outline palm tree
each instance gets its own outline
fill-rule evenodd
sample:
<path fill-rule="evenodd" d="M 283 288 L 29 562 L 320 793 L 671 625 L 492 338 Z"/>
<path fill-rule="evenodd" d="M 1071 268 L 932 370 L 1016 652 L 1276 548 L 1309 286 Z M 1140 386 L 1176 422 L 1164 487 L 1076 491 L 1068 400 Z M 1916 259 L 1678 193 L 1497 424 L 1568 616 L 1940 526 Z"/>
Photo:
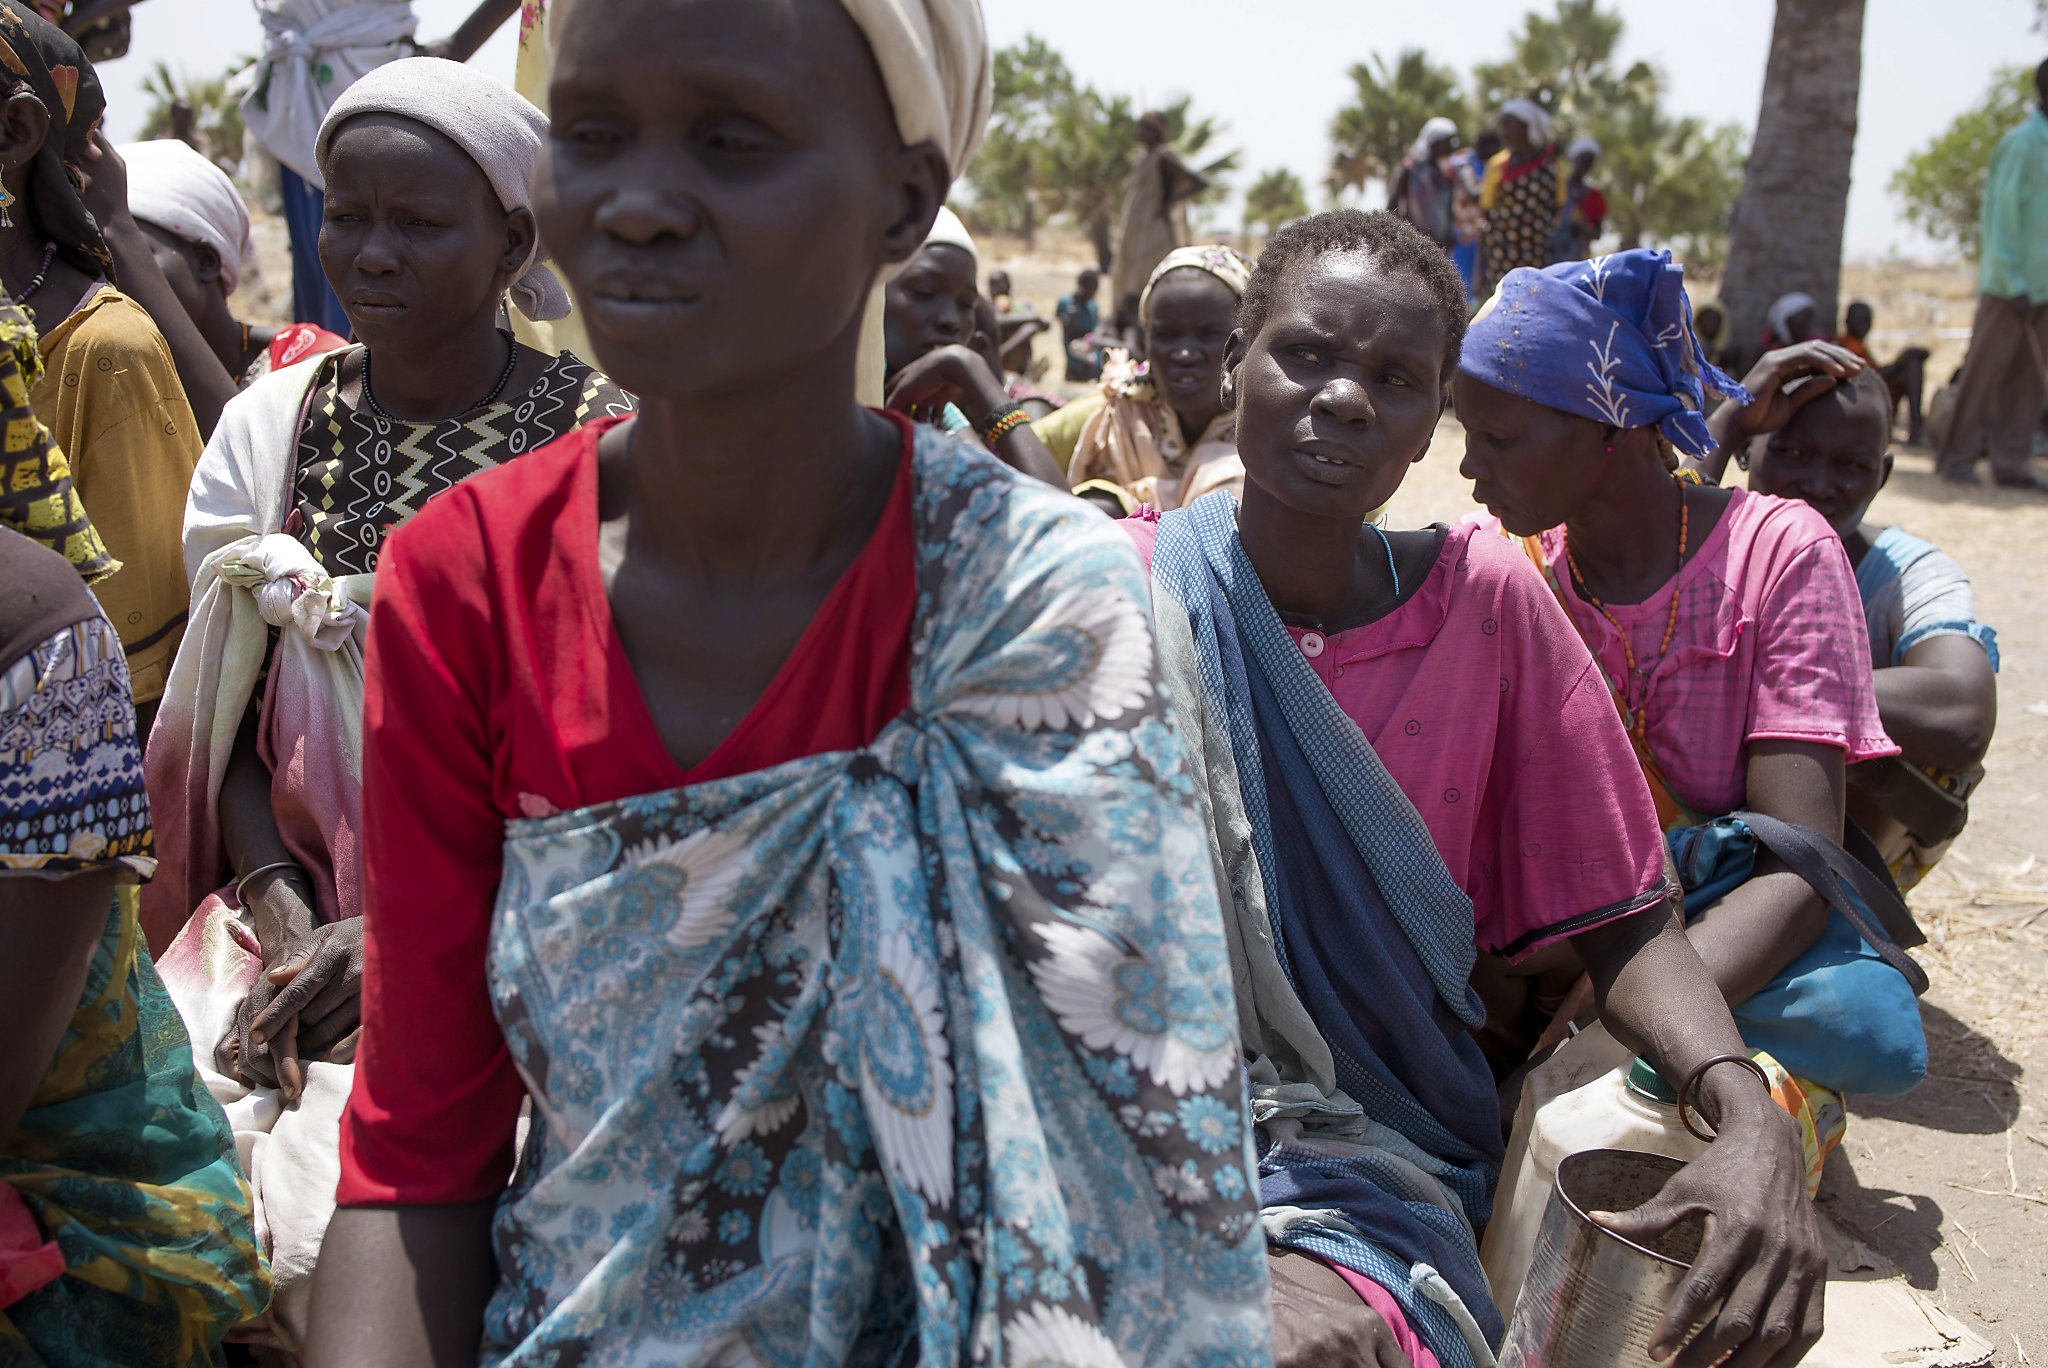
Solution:
<path fill-rule="evenodd" d="M 1474 131 L 1467 122 L 1467 109 L 1455 71 L 1432 64 L 1421 49 L 1404 49 L 1390 66 L 1382 56 L 1352 66 L 1349 73 L 1355 88 L 1353 101 L 1339 110 L 1331 126 L 1333 156 L 1326 184 L 1332 196 L 1363 188 L 1370 181 L 1388 182 L 1427 119 L 1440 115 L 1452 118 L 1468 139 Z"/>
<path fill-rule="evenodd" d="M 233 165 L 242 159 L 243 129 L 239 97 L 230 93 L 230 76 L 251 64 L 243 58 L 212 79 L 175 75 L 166 63 L 159 59 L 143 82 L 143 91 L 152 101 L 139 135 L 144 141 L 171 134 L 173 107 L 181 103 L 193 110 L 195 128 L 207 145 L 200 150 Z"/>
<path fill-rule="evenodd" d="M 1770 303 L 1780 294 L 1799 290 L 1814 297 L 1823 327 L 1831 327 L 1836 311 L 1842 243 L 1859 99 L 1864 0 L 1777 0 L 1774 27 L 1754 141 L 1732 226 L 1727 274 L 1722 289 L 1732 333 L 1739 341 L 1757 336 Z"/>
<path fill-rule="evenodd" d="M 1280 227 L 1310 213 L 1304 187 L 1298 176 L 1283 167 L 1264 172 L 1245 193 L 1243 235 L 1246 247 L 1250 246 L 1256 230 L 1263 229 L 1268 236 Z"/>

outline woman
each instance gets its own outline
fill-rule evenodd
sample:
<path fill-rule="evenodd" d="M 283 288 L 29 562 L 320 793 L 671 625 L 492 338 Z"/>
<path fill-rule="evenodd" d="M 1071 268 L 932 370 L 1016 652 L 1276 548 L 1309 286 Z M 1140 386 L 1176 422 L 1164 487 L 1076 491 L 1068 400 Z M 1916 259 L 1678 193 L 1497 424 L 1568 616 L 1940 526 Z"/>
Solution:
<path fill-rule="evenodd" d="M 1566 148 L 1565 161 L 1570 170 L 1561 191 L 1562 199 L 1553 245 L 1553 258 L 1562 261 L 1585 260 L 1593 255 L 1593 245 L 1603 230 L 1608 208 L 1605 194 L 1590 181 L 1590 175 L 1602 152 L 1599 142 L 1589 137 L 1580 137 Z"/>
<path fill-rule="evenodd" d="M 1937 863 L 1967 818 L 1967 798 L 1984 777 L 1983 763 L 1996 725 L 1998 649 L 1995 629 L 1977 620 L 1969 576 L 1950 556 L 1902 528 L 1869 522 L 1872 504 L 1891 476 L 1891 395 L 1881 371 L 1868 367 L 1834 385 L 1802 384 L 1798 397 L 1813 395 L 1762 441 L 1724 441 L 1749 472 L 1748 487 L 1758 493 L 1802 500 L 1822 514 L 1838 534 L 1853 568 L 1870 647 L 1875 695 L 1884 730 L 1902 749 L 1898 760 L 1854 767 L 1848 772 L 1850 816 L 1871 839 L 1902 889 L 1910 891 Z M 1823 343 L 1767 355 L 1766 366 L 1802 370 L 1827 357 Z M 1754 373 L 1744 382 L 1753 389 L 1769 389 L 1769 379 Z M 1720 468 L 1704 471 L 1718 481 Z"/>
<path fill-rule="evenodd" d="M 1056 460 L 1064 460 L 1070 485 L 1105 479 L 1124 487 L 1139 501 L 1173 509 L 1211 490 L 1237 487 L 1244 474 L 1235 452 L 1235 416 L 1220 397 L 1224 349 L 1252 266 L 1235 250 L 1221 245 L 1181 248 L 1161 262 L 1141 297 L 1139 313 L 1146 331 L 1148 363 L 1134 367 L 1124 361 L 1107 374 L 1098 395 L 1073 402 L 1033 426 Z"/>
<path fill-rule="evenodd" d="M 416 20 L 410 0 L 251 0 L 264 29 L 265 51 L 240 111 L 248 131 L 277 162 L 293 265 L 292 316 L 338 333 L 346 332 L 351 317 L 327 282 L 317 246 L 324 221 L 317 135 L 336 99 L 362 77 L 382 65 L 425 51 L 460 62 L 467 62 L 513 11 L 513 0 L 481 0 L 450 38 L 425 49 L 415 40 Z"/>
<path fill-rule="evenodd" d="M 1552 237 L 1563 201 L 1554 151 L 1550 144 L 1550 114 L 1530 99 L 1513 99 L 1504 104 L 1497 126 L 1503 147 L 1487 162 L 1479 202 L 1486 216 L 1482 255 L 1488 282 L 1497 282 L 1518 267 L 1543 267 L 1552 260 Z"/>
<path fill-rule="evenodd" d="M 582 302 L 595 346 L 645 406 L 455 491 L 396 538 L 372 621 L 364 802 L 370 975 L 337 1216 L 321 1266 L 313 1359 L 325 1365 L 482 1356 L 488 1361 L 837 1362 L 1260 1361 L 1269 1335 L 1222 944 L 1194 810 L 1160 711 L 1141 577 L 1119 535 L 1090 511 L 931 429 L 860 408 L 853 395 L 863 307 L 876 276 L 916 254 L 988 110 L 988 48 L 973 0 L 846 6 L 835 0 L 607 0 L 604 25 L 562 15 L 551 96 L 555 125 L 540 218 Z M 522 1093 L 535 1120 L 514 1187 L 506 1187 Z"/>
<path fill-rule="evenodd" d="M 42 363 L 35 327 L 25 312 L 0 294 L 0 431 L 8 435 L 4 451 L 0 451 L 0 523 L 64 556 L 87 585 L 99 583 L 122 568 L 106 548 L 76 492 L 67 459 L 37 415 L 30 400 L 31 389 L 41 377 Z"/>
<path fill-rule="evenodd" d="M 1030 426 L 1029 415 L 1003 381 L 999 357 L 974 345 L 982 302 L 975 285 L 979 254 L 965 225 L 951 210 L 942 208 L 921 248 L 882 288 L 886 400 L 890 407 L 954 435 L 971 434 L 1007 465 L 1063 489 L 1061 471 Z"/>
<path fill-rule="evenodd" d="M 1817 304 L 1812 296 L 1798 291 L 1779 296 L 1770 306 L 1762 342 L 1767 349 L 1778 349 L 1825 336 L 1818 321 Z"/>
<path fill-rule="evenodd" d="M 1389 192 L 1389 207 L 1450 253 L 1457 248 L 1456 201 L 1461 189 L 1450 161 L 1459 146 L 1455 122 L 1440 115 L 1427 120 L 1397 172 Z"/>
<path fill-rule="evenodd" d="M 1141 150 L 1127 181 L 1117 227 L 1110 296 L 1118 300 L 1127 292 L 1140 291 L 1169 253 L 1186 244 L 1189 236 L 1186 204 L 1209 187 L 1206 178 L 1186 165 L 1171 145 L 1167 119 L 1161 111 L 1147 111 L 1138 121 L 1135 138 Z"/>
<path fill-rule="evenodd" d="M 1455 393 L 1468 444 L 1462 471 L 1501 528 L 1527 543 L 1615 696 L 1666 830 L 1679 834 L 1741 809 L 1842 842 L 1844 768 L 1896 753 L 1877 712 L 1860 601 L 1840 539 L 1810 506 L 1700 485 L 1677 474 L 1678 454 L 1707 458 L 1719 443 L 1774 429 L 1819 390 L 1784 391 L 1790 379 L 1817 372 L 1827 385 L 1861 364 L 1834 349 L 1816 349 L 1807 368 L 1759 368 L 1754 396 L 1698 361 L 1680 272 L 1666 253 L 1637 250 L 1510 276 L 1469 333 Z M 1831 965 L 1839 921 L 1799 875 L 1767 855 L 1751 878 L 1702 908 L 1689 903 L 1688 935 L 1750 1039 L 1777 1038 L 1803 1020 L 1806 1038 L 1768 1047 L 1789 1071 L 1833 1091 L 1892 1092 L 1911 1086 L 1925 1069 L 1925 1045 L 1909 992 L 1896 1019 L 1847 996 L 1817 1017 L 1800 1018 L 1796 981 Z M 1706 384 L 1731 396 L 1710 427 L 1701 414 Z"/>
<path fill-rule="evenodd" d="M 149 816 L 121 644 L 71 562 L 5 527 L 0 529 L 0 780 L 0 1065 L 0 1360 L 65 1368 L 117 1364 L 218 1364 L 228 1329 L 263 1312 L 270 1290 L 252 1230 L 250 1198 L 222 1112 L 201 1084 L 183 1031 L 143 946 L 129 889 L 153 870 Z"/>
<path fill-rule="evenodd" d="M 237 320 L 230 304 L 245 267 L 255 259 L 247 209 L 232 180 L 213 162 L 177 139 L 159 139 L 124 145 L 119 151 L 127 173 L 129 210 L 149 239 L 153 255 L 182 307 L 222 365 L 244 388 L 269 372 L 347 345 L 346 339 L 312 322 L 276 327 Z"/>
<path fill-rule="evenodd" d="M 187 594 L 176 533 L 184 493 L 203 441 L 162 335 L 143 306 L 111 285 L 112 255 L 81 195 L 81 173 L 104 102 L 98 81 L 74 42 L 14 0 L 0 4 L 0 88 L 11 116 L 0 134 L 0 273 L 13 299 L 31 313 L 41 336 L 42 376 L 31 388 L 32 405 L 69 461 L 73 483 L 121 570 L 93 588 L 126 647 L 134 698 L 144 726 L 153 714 L 184 627 Z"/>
<path fill-rule="evenodd" d="M 1273 1250 L 1275 1328 L 1281 1364 L 1461 1365 L 1490 1361 L 1503 1330 L 1476 1255 L 1502 1150 L 1493 1080 L 1468 1031 L 1480 1015 L 1467 981 L 1477 948 L 1517 957 L 1562 943 L 1590 969 L 1609 1025 L 1716 1110 L 1720 1141 L 1646 1206 L 1600 1219 L 1637 1240 L 1700 1210 L 1713 1212 L 1706 1250 L 1655 1337 L 1667 1351 L 1726 1293 L 1684 1361 L 1790 1363 L 1819 1333 L 1823 1253 L 1803 1192 L 1797 1137 L 1748 1066 L 1725 1005 L 1668 913 L 1662 844 L 1624 735 L 1567 620 L 1513 546 L 1470 525 L 1385 533 L 1368 521 L 1428 450 L 1464 334 L 1463 284 L 1446 256 L 1397 216 L 1338 211 L 1290 225 L 1269 243 L 1246 295 L 1225 371 L 1247 477 L 1242 507 L 1220 494 L 1128 529 L 1150 552 L 1163 672 L 1212 810 L 1212 854 L 1225 882 L 1237 997 L 1261 1138 L 1261 1195 Z"/>
<path fill-rule="evenodd" d="M 178 659 L 148 760 L 164 870 L 144 896 L 143 923 L 199 1050 L 239 1128 L 263 1135 L 254 1172 L 278 1284 L 276 1327 L 288 1345 L 302 1339 L 311 1266 L 331 1203 L 339 1107 L 347 1097 L 362 968 L 360 751 L 364 622 L 388 534 L 463 479 L 537 450 L 583 421 L 627 411 L 621 392 L 572 356 L 547 357 L 516 345 L 497 323 L 507 290 L 525 314 L 548 319 L 564 298 L 537 240 L 529 186 L 546 128 L 539 112 L 489 78 L 453 63 L 423 57 L 378 68 L 337 101 L 318 142 L 328 195 L 322 259 L 362 344 L 265 378 L 232 403 L 195 476 L 184 527 L 195 628 Z"/>

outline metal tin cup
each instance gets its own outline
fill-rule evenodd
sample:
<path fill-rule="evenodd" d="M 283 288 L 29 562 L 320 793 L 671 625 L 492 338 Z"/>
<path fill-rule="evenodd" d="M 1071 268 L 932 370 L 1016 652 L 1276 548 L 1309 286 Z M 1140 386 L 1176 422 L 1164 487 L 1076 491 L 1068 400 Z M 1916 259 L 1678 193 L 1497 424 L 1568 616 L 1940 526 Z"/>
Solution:
<path fill-rule="evenodd" d="M 1589 1150 L 1566 1157 L 1557 1168 L 1556 1184 L 1539 1230 L 1533 1262 L 1518 1299 L 1498 1363 L 1503 1368 L 1633 1368 L 1650 1363 L 1647 1351 L 1657 1328 L 1698 1255 L 1704 1232 L 1704 1218 L 1691 1217 L 1639 1245 L 1593 1223 L 1587 1212 L 1630 1210 L 1654 1198 L 1684 1163 L 1671 1157 L 1624 1150 Z"/>

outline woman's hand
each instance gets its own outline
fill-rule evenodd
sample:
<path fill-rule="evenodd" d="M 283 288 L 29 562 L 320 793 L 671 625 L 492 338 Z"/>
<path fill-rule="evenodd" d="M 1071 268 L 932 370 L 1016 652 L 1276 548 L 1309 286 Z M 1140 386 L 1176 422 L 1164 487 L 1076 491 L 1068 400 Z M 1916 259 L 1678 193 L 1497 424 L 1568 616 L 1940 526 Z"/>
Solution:
<path fill-rule="evenodd" d="M 1400 1348 L 1390 1327 L 1333 1268 L 1316 1257 L 1275 1247 L 1268 1252 L 1277 1368 L 1413 1368 L 1412 1362 Z"/>
<path fill-rule="evenodd" d="M 1815 340 L 1765 353 L 1744 378 L 1743 385 L 1753 398 L 1747 406 L 1730 402 L 1720 406 L 1709 421 L 1716 437 L 1727 445 L 1782 429 L 1803 406 L 1867 367 L 1861 358 L 1834 343 Z M 1807 381 L 1788 394 L 1785 387 L 1801 378 Z"/>
<path fill-rule="evenodd" d="M 980 425 L 992 411 L 1007 402 L 1007 392 L 986 361 L 966 344 L 954 344 L 933 349 L 901 369 L 887 394 L 887 407 L 902 412 L 941 408 L 949 402 L 957 405 L 970 422 Z"/>
<path fill-rule="evenodd" d="M 303 870 L 285 866 L 246 882 L 239 891 L 252 918 L 258 942 L 264 949 L 265 971 L 238 1007 L 232 1026 L 215 1048 L 216 1070 L 230 1077 L 237 1077 L 253 1087 L 280 1087 L 280 1081 L 272 1048 L 251 1034 L 256 1020 L 268 1007 L 279 990 L 268 975 L 291 946 L 314 932 L 318 925 L 310 879 Z"/>
<path fill-rule="evenodd" d="M 363 921 L 358 916 L 320 927 L 285 947 L 275 963 L 267 968 L 263 981 L 276 989 L 265 1007 L 250 1018 L 248 1036 L 257 1047 L 270 1046 L 276 1074 L 288 1101 L 295 1101 L 303 1086 L 302 1060 L 322 1060 L 342 1051 L 352 1056 L 355 1032 L 359 1029 L 363 955 Z"/>
<path fill-rule="evenodd" d="M 80 170 L 83 185 L 82 200 L 104 232 L 129 218 L 128 177 L 125 164 L 101 127 L 94 130 L 89 140 Z"/>
<path fill-rule="evenodd" d="M 1792 1118 L 1767 1100 L 1723 1111 L 1717 1139 L 1702 1156 L 1672 1177 L 1658 1198 L 1627 1212 L 1590 1214 L 1600 1224 L 1622 1237 L 1638 1241 L 1699 1212 L 1706 1215 L 1706 1236 L 1689 1278 L 1669 1309 L 1650 1348 L 1653 1358 L 1668 1358 L 1694 1324 L 1719 1303 L 1721 1309 L 1677 1355 L 1676 1368 L 1701 1368 L 1725 1361 L 1733 1368 L 1777 1368 L 1797 1363 L 1821 1336 L 1827 1260 L 1806 1184 L 1802 1148 Z M 1749 1080 L 1750 1096 L 1761 1096 Z"/>

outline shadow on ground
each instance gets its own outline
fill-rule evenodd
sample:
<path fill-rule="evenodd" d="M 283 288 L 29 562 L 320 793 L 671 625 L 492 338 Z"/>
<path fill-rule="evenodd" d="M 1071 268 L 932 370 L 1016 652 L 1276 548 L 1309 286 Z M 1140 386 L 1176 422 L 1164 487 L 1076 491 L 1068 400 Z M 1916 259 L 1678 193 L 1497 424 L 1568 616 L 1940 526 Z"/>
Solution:
<path fill-rule="evenodd" d="M 2022 1097 L 2018 1082 L 2024 1069 L 2002 1053 L 1994 1042 L 1939 1006 L 1925 1001 L 1921 1005 L 1930 1054 L 1927 1080 L 1910 1092 L 1896 1098 L 1854 1097 L 1851 1107 L 1856 1116 L 1880 1118 L 1953 1134 L 1992 1135 L 2008 1131 L 2019 1118 Z"/>
<path fill-rule="evenodd" d="M 1932 1256 L 1944 1243 L 1942 1231 L 1946 1216 L 1941 1204 L 1930 1194 L 1896 1192 L 1880 1187 L 1864 1187 L 1846 1146 L 1831 1154 L 1826 1164 L 1818 1206 L 1835 1223 L 1882 1253 L 1901 1269 L 1910 1285 L 1922 1291 L 1935 1291 L 1942 1273 Z"/>

